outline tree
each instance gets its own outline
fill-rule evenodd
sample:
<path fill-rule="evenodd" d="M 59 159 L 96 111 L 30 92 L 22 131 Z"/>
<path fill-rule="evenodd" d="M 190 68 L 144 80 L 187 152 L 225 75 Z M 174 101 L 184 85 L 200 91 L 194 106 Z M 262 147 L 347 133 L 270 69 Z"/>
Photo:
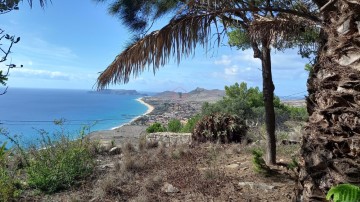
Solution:
<path fill-rule="evenodd" d="M 11 50 L 12 46 L 20 41 L 20 37 L 11 36 L 7 34 L 4 33 L 5 31 L 1 29 L 0 30 L 0 42 L 4 40 L 7 40 L 9 44 L 8 44 L 7 48 L 3 48 L 4 44 L 2 42 L 0 45 L 0 49 L 3 54 L 3 55 L 0 59 L 0 63 L 2 63 L 6 61 L 8 56 L 11 52 Z M 1 69 L 0 71 L 0 84 L 4 86 L 6 86 L 6 81 L 8 80 L 7 76 L 8 77 L 10 69 L 14 68 L 17 66 L 13 64 L 9 64 L 8 66 L 7 64 L 7 70 L 5 74 Z M 7 86 L 5 89 L 0 95 L 4 95 L 7 91 Z"/>
<path fill-rule="evenodd" d="M 297 194 L 297 201 L 325 201 L 326 192 L 334 185 L 345 183 L 360 184 L 359 174 L 360 170 L 360 115 L 359 111 L 360 107 L 360 56 L 358 47 L 360 31 L 360 2 L 352 0 L 341 0 L 335 1 L 319 0 L 310 1 L 315 5 L 319 21 L 313 20 L 321 28 L 320 33 L 319 48 L 307 83 L 309 96 L 307 98 L 307 110 L 309 114 L 309 119 L 303 137 L 301 148 L 301 158 L 299 182 L 299 188 Z M 255 34 L 263 34 L 262 30 L 279 30 L 278 26 L 270 27 L 272 23 L 266 24 L 260 22 L 257 26 L 252 26 Z M 296 19 L 298 15 L 290 15 Z M 284 26 L 281 30 L 288 30 Z M 293 23 L 300 24 L 298 21 Z"/>
<path fill-rule="evenodd" d="M 275 19 L 276 12 L 295 13 L 313 19 L 317 18 L 295 10 L 288 10 L 295 7 L 293 5 L 287 6 L 288 2 L 282 3 L 284 1 L 218 1 L 214 0 L 208 1 L 172 1 L 168 5 L 161 1 L 133 1 L 119 0 L 114 2 L 110 9 L 111 13 L 118 14 L 131 29 L 136 30 L 144 30 L 149 20 L 149 14 L 155 13 L 153 20 L 157 17 L 156 13 L 160 10 L 162 15 L 167 10 L 158 5 L 166 5 L 168 10 L 179 8 L 175 15 L 167 26 L 161 29 L 139 38 L 119 55 L 116 58 L 112 64 L 101 74 L 98 80 L 98 87 L 103 88 L 112 83 L 128 82 L 130 74 L 137 75 L 145 69 L 147 65 L 153 65 L 153 69 L 154 73 L 160 66 L 165 64 L 169 59 L 170 55 L 175 56 L 179 63 L 183 56 L 189 56 L 198 43 L 205 47 L 210 43 L 210 34 L 212 30 L 211 24 L 214 24 L 217 31 L 217 42 L 220 43 L 221 33 L 218 24 L 222 23 L 226 31 L 228 26 L 237 27 L 249 33 L 254 20 L 271 18 Z M 254 37 L 250 37 L 250 42 L 249 46 L 253 49 L 255 58 L 259 58 L 262 62 L 263 90 L 265 105 L 268 140 L 268 161 L 271 165 L 276 163 L 275 113 L 273 100 L 274 96 L 274 85 L 272 79 L 271 69 L 270 46 L 274 40 L 269 31 L 264 30 L 265 34 Z M 277 16 L 277 22 L 284 22 L 289 20 L 281 16 Z M 297 28 L 292 30 L 293 33 L 300 33 L 298 26 Z M 254 9 L 254 7 L 260 8 L 262 9 Z"/>
<path fill-rule="evenodd" d="M 274 18 L 260 18 L 253 21 L 250 28 L 250 36 L 255 39 L 262 39 L 262 35 L 287 41 L 288 37 L 296 37 L 296 32 L 313 25 L 321 29 L 320 34 L 319 49 L 308 82 L 308 89 L 307 108 L 310 116 L 303 138 L 301 149 L 301 166 L 298 195 L 298 200 L 309 201 L 323 201 L 327 190 L 333 185 L 346 182 L 360 184 L 359 178 L 360 168 L 359 148 L 360 130 L 360 91 L 359 87 L 360 79 L 360 56 L 359 52 L 360 16 L 360 2 L 356 0 L 303 0 L 305 6 L 297 5 L 298 1 L 266 1 L 273 3 L 269 6 L 254 6 L 253 1 L 217 1 L 215 6 L 204 6 L 210 9 L 199 11 L 194 8 L 199 1 L 188 1 L 186 8 L 180 12 L 162 29 L 144 36 L 124 50 L 100 76 L 98 80 L 98 88 L 103 88 L 112 83 L 127 82 L 132 74 L 137 75 L 151 65 L 155 71 L 169 60 L 170 56 L 174 55 L 178 61 L 192 53 L 197 44 L 205 46 L 209 44 L 212 29 L 211 25 L 218 25 L 219 19 L 225 25 L 231 22 L 228 18 L 244 11 L 273 11 Z M 284 2 L 281 7 L 274 3 Z"/>
<path fill-rule="evenodd" d="M 360 56 L 359 52 L 360 18 L 360 2 L 356 0 L 340 0 L 336 1 L 318 0 L 313 0 L 321 14 L 321 24 L 322 28 L 321 35 L 321 46 L 308 80 L 308 87 L 307 108 L 310 117 L 303 138 L 301 149 L 302 164 L 300 174 L 300 187 L 298 196 L 305 201 L 324 201 L 326 191 L 334 185 L 344 183 L 351 183 L 359 185 L 360 181 L 359 175 L 360 171 L 360 115 L 359 111 L 360 107 Z"/>
<path fill-rule="evenodd" d="M 6 61 L 8 56 L 11 52 L 11 50 L 12 46 L 20 41 L 20 37 L 17 37 L 13 35 L 6 34 L 4 30 L 0 28 L 0 42 L 6 39 L 8 43 L 2 44 L 4 43 L 0 43 L 0 51 L 3 55 L 0 59 L 0 63 L 2 63 Z M 7 13 L 14 10 L 19 10 L 18 4 L 20 3 L 20 0 L 8 0 L 4 1 L 0 1 L 0 15 L 3 14 Z M 0 84 L 4 86 L 6 86 L 6 82 L 8 79 L 10 69 L 14 68 L 17 66 L 14 64 L 5 65 L 8 67 L 5 74 L 1 69 L 0 72 Z M 39 2 L 41 7 L 45 7 L 45 6 L 47 2 L 46 0 L 39 0 Z M 27 0 L 31 8 L 33 4 L 31 0 Z M 4 91 L 0 94 L 1 95 L 5 94 L 7 91 L 7 86 Z M 3 47 L 6 46 L 5 48 Z"/>
<path fill-rule="evenodd" d="M 168 124 L 168 127 L 167 128 L 169 132 L 180 132 L 181 128 L 182 130 L 182 125 L 180 121 L 181 120 L 175 119 L 171 119 Z"/>

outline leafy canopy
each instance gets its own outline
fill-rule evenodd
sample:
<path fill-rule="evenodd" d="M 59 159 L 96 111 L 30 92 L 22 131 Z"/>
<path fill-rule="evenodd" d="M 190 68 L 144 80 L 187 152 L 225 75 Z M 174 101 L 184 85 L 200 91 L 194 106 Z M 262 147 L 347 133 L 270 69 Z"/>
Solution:
<path fill-rule="evenodd" d="M 220 112 L 237 115 L 246 119 L 250 120 L 254 120 L 263 121 L 264 117 L 264 105 L 263 94 L 258 87 L 252 87 L 248 88 L 246 82 L 239 83 L 241 84 L 236 83 L 233 85 L 225 86 L 225 95 L 223 99 L 217 102 L 212 104 L 208 103 L 204 103 L 202 107 L 202 114 L 207 115 L 212 113 L 216 113 Z M 307 112 L 305 108 L 287 106 L 281 103 L 279 96 L 274 96 L 274 105 L 278 123 L 288 120 L 306 121 L 307 117 Z"/>

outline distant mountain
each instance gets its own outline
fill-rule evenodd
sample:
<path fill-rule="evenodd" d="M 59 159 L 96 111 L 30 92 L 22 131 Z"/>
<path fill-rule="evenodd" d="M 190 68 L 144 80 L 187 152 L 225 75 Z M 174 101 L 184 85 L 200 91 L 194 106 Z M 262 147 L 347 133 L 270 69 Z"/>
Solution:
<path fill-rule="evenodd" d="M 225 94 L 225 91 L 216 89 L 210 90 L 209 90 L 199 87 L 195 89 L 187 93 L 188 92 L 186 92 L 164 91 L 155 95 L 154 97 L 161 99 L 181 101 L 186 101 L 205 102 L 215 102 L 221 99 L 222 99 Z"/>
<path fill-rule="evenodd" d="M 125 95 L 134 95 L 143 96 L 147 96 L 147 94 L 140 93 L 135 90 L 116 89 L 103 89 L 105 90 L 95 91 L 89 91 L 89 93 L 104 94 L 108 94 Z"/>

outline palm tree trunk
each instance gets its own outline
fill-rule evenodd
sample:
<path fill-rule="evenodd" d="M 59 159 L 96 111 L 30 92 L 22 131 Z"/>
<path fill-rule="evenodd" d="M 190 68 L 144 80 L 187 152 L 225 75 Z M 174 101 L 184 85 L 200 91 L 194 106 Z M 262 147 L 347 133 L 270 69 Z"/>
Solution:
<path fill-rule="evenodd" d="M 265 108 L 265 120 L 267 135 L 267 160 L 268 164 L 272 165 L 276 164 L 276 146 L 275 125 L 275 121 L 274 102 L 273 104 L 274 96 L 274 89 L 275 89 L 272 78 L 271 65 L 271 50 L 269 46 L 269 40 L 262 40 L 262 47 L 261 51 L 262 55 L 261 59 L 262 61 L 262 68 L 263 88 L 263 92 Z"/>
<path fill-rule="evenodd" d="M 319 52 L 318 58 L 313 72 L 309 78 L 308 83 L 308 88 L 309 96 L 307 99 L 307 106 L 309 114 L 309 120 L 304 133 L 301 149 L 301 164 L 299 180 L 299 190 L 297 198 L 298 201 L 324 201 L 326 193 L 331 187 L 340 183 L 350 183 L 360 185 L 360 69 L 360 5 L 359 1 L 339 0 L 322 9 L 324 18 L 324 30 L 326 34 L 326 43 Z"/>

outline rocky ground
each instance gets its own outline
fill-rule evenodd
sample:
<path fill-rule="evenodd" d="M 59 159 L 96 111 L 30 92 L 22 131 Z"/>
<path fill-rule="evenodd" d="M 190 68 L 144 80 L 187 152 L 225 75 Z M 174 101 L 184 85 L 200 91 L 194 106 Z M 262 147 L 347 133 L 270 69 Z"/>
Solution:
<path fill-rule="evenodd" d="M 179 144 L 166 146 L 160 143 L 151 142 L 147 143 L 140 138 L 138 144 L 133 145 L 129 144 L 119 145 L 117 152 L 110 152 L 109 148 L 97 156 L 97 165 L 93 175 L 70 190 L 53 195 L 45 196 L 38 196 L 35 200 L 46 201 L 172 201 L 268 201 L 293 201 L 296 180 L 294 171 L 281 166 L 273 166 L 270 174 L 266 175 L 258 173 L 253 168 L 251 150 L 259 145 L 227 144 L 223 145 L 213 144 L 203 144 L 199 145 Z M 295 154 L 297 149 L 292 145 L 286 145 L 279 149 L 279 162 L 290 161 L 290 153 Z"/>

